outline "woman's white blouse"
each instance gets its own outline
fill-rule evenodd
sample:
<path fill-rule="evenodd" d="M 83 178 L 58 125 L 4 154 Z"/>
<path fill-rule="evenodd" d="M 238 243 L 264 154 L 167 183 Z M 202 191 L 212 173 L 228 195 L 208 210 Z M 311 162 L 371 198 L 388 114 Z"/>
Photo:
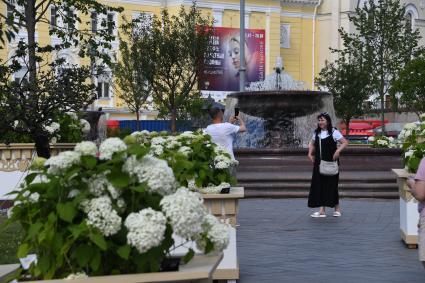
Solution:
<path fill-rule="evenodd" d="M 332 134 L 334 141 L 338 141 L 343 138 L 343 137 L 342 133 L 338 130 L 335 129 Z M 325 139 L 326 138 L 330 135 L 329 134 L 327 130 L 322 130 L 320 134 L 319 135 L 321 139 Z M 313 140 L 315 140 L 316 136 L 315 132 L 313 132 L 312 139 Z"/>

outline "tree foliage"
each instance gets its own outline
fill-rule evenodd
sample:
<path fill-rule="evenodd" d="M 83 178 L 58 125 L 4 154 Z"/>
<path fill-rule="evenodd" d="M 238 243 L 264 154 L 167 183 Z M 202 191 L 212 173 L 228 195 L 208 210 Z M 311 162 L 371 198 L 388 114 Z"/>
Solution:
<path fill-rule="evenodd" d="M 377 94 L 381 109 L 382 123 L 384 126 L 385 95 L 395 93 L 390 91 L 393 81 L 396 80 L 399 72 L 420 50 L 418 46 L 418 41 L 420 37 L 418 30 L 412 30 L 411 22 L 406 22 L 406 14 L 405 7 L 401 5 L 399 0 L 368 0 L 364 6 L 356 9 L 356 13 L 349 16 L 351 22 L 354 26 L 356 31 L 350 34 L 343 29 L 340 30 L 340 34 L 345 44 L 364 45 L 364 49 L 362 49 L 362 56 L 370 66 L 370 71 L 368 83 L 371 94 Z M 343 49 L 337 52 L 344 53 Z"/>
<path fill-rule="evenodd" d="M 410 61 L 400 73 L 398 78 L 393 84 L 393 91 L 401 93 L 400 103 L 408 109 L 413 111 L 419 115 L 425 113 L 425 59 L 424 55 L 423 55 Z"/>
<path fill-rule="evenodd" d="M 94 100 L 94 86 L 89 78 L 101 72 L 102 68 L 93 68 L 94 64 L 100 66 L 111 63 L 114 56 L 111 43 L 114 39 L 114 23 L 107 20 L 107 13 L 119 13 L 122 8 L 114 8 L 101 4 L 94 0 L 17 0 L 13 3 L 5 0 L 0 1 L 7 5 L 8 14 L 0 14 L 2 22 L 0 35 L 2 42 L 8 41 L 9 46 L 12 50 L 6 62 L 0 62 L 3 70 L 0 74 L 0 113 L 4 114 L 0 123 L 0 132 L 14 131 L 13 127 L 14 121 L 18 120 L 25 126 L 25 130 L 32 136 L 35 142 L 38 156 L 49 157 L 48 134 L 43 130 L 43 126 L 46 121 L 54 121 L 59 111 L 80 110 Z M 49 33 L 52 39 L 47 45 L 41 45 L 36 39 L 36 25 L 48 24 L 50 28 Z M 89 57 L 92 63 L 90 67 L 81 67 L 72 62 L 68 62 L 63 58 L 62 53 L 72 54 L 81 58 Z M 84 18 L 90 19 L 94 12 L 100 20 L 99 27 L 90 29 L 90 21 L 83 22 Z M 14 37 L 19 30 L 25 32 L 27 38 L 20 38 Z M 17 72 L 23 73 L 23 79 L 11 81 Z"/>
<path fill-rule="evenodd" d="M 159 111 L 160 116 L 166 116 L 170 117 L 172 122 L 171 127 L 174 133 L 176 130 L 176 119 L 184 119 L 201 109 L 202 103 L 200 91 L 196 87 L 201 73 L 206 61 L 211 58 L 212 50 L 211 38 L 213 30 L 213 20 L 209 18 L 204 18 L 195 4 L 188 9 L 186 9 L 182 6 L 177 15 L 170 15 L 166 9 L 163 10 L 160 18 L 154 17 L 151 22 L 150 41 L 151 59 L 155 66 L 153 75 L 146 75 L 148 82 L 152 88 L 152 94 L 154 102 Z"/>

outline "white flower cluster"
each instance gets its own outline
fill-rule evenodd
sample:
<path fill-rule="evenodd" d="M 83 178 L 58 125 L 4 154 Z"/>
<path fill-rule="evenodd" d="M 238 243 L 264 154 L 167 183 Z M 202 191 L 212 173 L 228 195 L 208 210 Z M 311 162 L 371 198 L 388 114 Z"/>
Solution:
<path fill-rule="evenodd" d="M 84 211 L 87 215 L 87 223 L 88 225 L 99 229 L 104 236 L 110 236 L 116 234 L 121 228 L 122 219 L 118 214 L 112 207 L 111 199 L 106 196 L 102 196 L 82 203 L 82 207 Z"/>
<path fill-rule="evenodd" d="M 405 158 L 408 158 L 414 155 L 414 150 L 411 149 L 405 152 Z"/>
<path fill-rule="evenodd" d="M 170 137 L 167 137 L 166 141 L 166 145 L 165 145 L 167 149 L 177 149 L 181 147 L 182 145 L 177 139 L 177 138 L 173 136 L 168 136 Z"/>
<path fill-rule="evenodd" d="M 50 125 L 46 125 L 43 127 L 49 134 L 53 134 L 60 130 L 60 124 L 56 122 L 52 122 Z"/>
<path fill-rule="evenodd" d="M 88 134 L 90 132 L 91 128 L 90 124 L 87 120 L 83 119 L 80 119 L 80 124 L 82 127 L 82 131 L 84 134 Z"/>
<path fill-rule="evenodd" d="M 176 186 L 176 182 L 174 174 L 172 170 L 168 165 L 166 161 L 150 156 L 146 156 L 139 160 L 134 156 L 128 158 L 123 166 L 123 170 L 131 176 L 136 176 L 140 183 L 146 182 L 148 186 L 149 191 L 153 193 L 157 193 L 161 195 L 168 195 L 174 192 Z"/>
<path fill-rule="evenodd" d="M 156 247 L 160 245 L 164 238 L 164 234 L 166 229 L 166 217 L 160 212 L 154 210 L 150 208 L 147 208 L 142 210 L 137 213 L 133 213 L 129 214 L 124 223 L 128 230 L 127 239 L 128 244 L 134 247 L 141 253 L 143 253 L 154 247 Z"/>
<path fill-rule="evenodd" d="M 60 153 L 56 156 L 51 157 L 45 162 L 45 166 L 49 166 L 48 171 L 48 173 L 53 174 L 58 174 L 75 164 L 79 164 L 80 160 L 80 155 L 78 152 L 70 151 L 65 151 Z"/>
<path fill-rule="evenodd" d="M 151 153 L 156 156 L 160 156 L 164 151 L 164 144 L 166 143 L 166 139 L 165 139 L 162 137 L 153 137 L 151 141 Z"/>
<path fill-rule="evenodd" d="M 109 138 L 107 139 L 101 143 L 99 150 L 99 158 L 103 160 L 107 160 L 112 158 L 113 154 L 117 152 L 125 151 L 127 148 L 126 144 L 120 139 L 118 138 Z"/>
<path fill-rule="evenodd" d="M 203 224 L 202 223 L 203 232 L 206 233 L 207 237 L 214 245 L 214 251 L 222 251 L 228 246 L 229 242 L 229 225 L 224 223 L 220 223 L 220 221 L 214 216 L 209 214 L 205 216 Z M 199 250 L 205 250 L 206 246 L 206 241 L 201 238 L 196 241 Z"/>
<path fill-rule="evenodd" d="M 180 135 L 181 138 L 185 138 L 192 139 L 196 138 L 196 135 L 191 131 L 186 131 L 181 134 Z"/>
<path fill-rule="evenodd" d="M 222 182 L 224 183 L 222 183 L 218 185 L 210 184 L 206 187 L 200 188 L 199 189 L 200 192 L 206 194 L 217 194 L 221 192 L 223 188 L 229 188 L 232 186 L 228 183 Z"/>
<path fill-rule="evenodd" d="M 191 148 L 187 146 L 183 146 L 179 148 L 178 151 L 180 153 L 186 156 L 186 157 L 190 155 L 193 152 Z"/>
<path fill-rule="evenodd" d="M 144 145 L 149 142 L 151 133 L 149 131 L 145 130 L 141 131 L 137 131 L 132 133 L 131 136 L 135 137 L 137 142 L 140 144 Z"/>
<path fill-rule="evenodd" d="M 106 191 L 110 193 L 109 194 L 112 198 L 113 199 L 118 199 L 120 195 L 119 191 L 107 180 L 106 173 L 105 174 L 101 174 L 92 176 L 88 181 L 88 186 L 90 193 L 91 193 L 96 196 L 100 196 L 104 195 Z"/>
<path fill-rule="evenodd" d="M 81 273 L 74 273 L 69 275 L 65 278 L 63 279 L 66 280 L 75 280 L 88 278 L 87 274 L 83 272 L 79 272 Z"/>
<path fill-rule="evenodd" d="M 74 112 L 67 112 L 66 114 L 72 118 L 74 120 L 78 120 L 78 117 L 76 113 Z"/>
<path fill-rule="evenodd" d="M 160 203 L 162 210 L 170 221 L 175 234 L 185 239 L 196 239 L 202 231 L 202 224 L 206 213 L 204 208 L 202 196 L 198 193 L 189 191 L 187 188 L 179 188 L 176 193 L 164 197 Z"/>
<path fill-rule="evenodd" d="M 92 156 L 96 157 L 97 155 L 98 149 L 96 144 L 90 141 L 82 141 L 84 142 L 77 143 L 74 149 L 74 151 L 79 153 L 82 155 Z"/>
<path fill-rule="evenodd" d="M 214 167 L 217 169 L 227 169 L 233 166 L 237 166 L 239 163 L 237 160 L 233 159 L 227 149 L 217 144 L 214 149 L 216 156 L 214 159 Z"/>

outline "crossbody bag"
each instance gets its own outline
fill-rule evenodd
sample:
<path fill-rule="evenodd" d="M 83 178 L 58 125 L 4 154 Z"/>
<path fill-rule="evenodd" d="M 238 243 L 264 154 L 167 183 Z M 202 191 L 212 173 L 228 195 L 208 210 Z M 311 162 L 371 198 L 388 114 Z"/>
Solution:
<path fill-rule="evenodd" d="M 319 138 L 320 158 L 319 171 L 321 175 L 328 176 L 334 176 L 338 174 L 339 172 L 339 166 L 337 161 L 326 161 L 322 160 L 322 153 L 321 138 L 319 134 L 318 138 Z"/>

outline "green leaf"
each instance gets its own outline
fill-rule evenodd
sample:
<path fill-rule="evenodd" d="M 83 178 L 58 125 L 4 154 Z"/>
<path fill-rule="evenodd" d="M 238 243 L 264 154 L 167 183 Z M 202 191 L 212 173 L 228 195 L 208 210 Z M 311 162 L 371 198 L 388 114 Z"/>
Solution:
<path fill-rule="evenodd" d="M 64 177 L 65 180 L 69 180 L 77 176 L 80 171 L 80 167 L 79 166 L 75 166 L 69 170 L 68 171 Z"/>
<path fill-rule="evenodd" d="M 97 271 L 99 269 L 101 262 L 101 254 L 99 250 L 97 249 L 95 249 L 92 257 L 90 263 L 90 267 L 95 271 Z"/>
<path fill-rule="evenodd" d="M 95 167 L 97 163 L 97 159 L 95 157 L 91 156 L 82 156 L 81 159 L 82 165 L 87 168 L 89 169 L 93 169 Z"/>
<path fill-rule="evenodd" d="M 43 224 L 39 222 L 37 222 L 35 223 L 30 225 L 28 232 L 27 239 L 32 239 L 38 234 L 40 230 L 43 226 Z"/>
<path fill-rule="evenodd" d="M 96 234 L 93 233 L 89 235 L 91 241 L 98 246 L 101 250 L 105 251 L 107 248 L 107 243 L 103 236 L 99 234 L 96 233 Z"/>
<path fill-rule="evenodd" d="M 136 187 L 133 187 L 132 185 L 131 189 L 137 192 L 142 193 L 146 192 L 147 188 L 147 184 L 146 183 L 142 183 L 142 184 Z"/>
<path fill-rule="evenodd" d="M 72 234 L 74 238 L 78 238 L 83 232 L 87 231 L 87 227 L 86 222 L 81 222 L 80 224 L 76 225 L 69 226 L 68 229 Z"/>
<path fill-rule="evenodd" d="M 30 173 L 32 174 L 28 174 L 25 178 L 26 184 L 31 184 L 36 177 L 37 177 L 38 173 Z"/>
<path fill-rule="evenodd" d="M 39 267 L 42 273 L 42 274 L 46 274 L 48 271 L 50 267 L 50 262 L 49 257 L 48 255 L 44 255 L 39 258 L 38 259 L 37 263 L 37 267 Z"/>
<path fill-rule="evenodd" d="M 117 250 L 117 254 L 121 257 L 126 260 L 128 260 L 131 250 L 131 247 L 128 245 L 124 245 L 126 246 L 122 246 Z"/>
<path fill-rule="evenodd" d="M 18 250 L 17 255 L 18 258 L 22 258 L 26 257 L 29 251 L 29 247 L 30 248 L 28 244 L 26 243 L 24 243 L 20 245 Z"/>
<path fill-rule="evenodd" d="M 83 268 L 88 264 L 91 259 L 93 255 L 93 250 L 92 246 L 85 244 L 81 244 L 75 249 L 72 255 L 72 257 L 76 259 L 80 267 Z"/>
<path fill-rule="evenodd" d="M 107 176 L 108 181 L 111 182 L 114 187 L 119 188 L 123 188 L 129 185 L 130 181 L 130 177 L 128 174 L 118 171 L 114 172 L 112 172 L 109 174 Z"/>
<path fill-rule="evenodd" d="M 77 210 L 71 201 L 66 203 L 58 203 L 57 206 L 57 210 L 60 218 L 65 221 L 71 223 L 72 223 L 73 220 L 77 213 Z"/>
<path fill-rule="evenodd" d="M 182 259 L 184 263 L 187 263 L 194 257 L 195 253 L 193 249 L 189 249 L 189 251 L 187 253 Z"/>
<path fill-rule="evenodd" d="M 207 239 L 207 242 L 205 250 L 205 254 L 207 254 L 213 251 L 214 249 L 214 245 L 211 240 Z"/>

